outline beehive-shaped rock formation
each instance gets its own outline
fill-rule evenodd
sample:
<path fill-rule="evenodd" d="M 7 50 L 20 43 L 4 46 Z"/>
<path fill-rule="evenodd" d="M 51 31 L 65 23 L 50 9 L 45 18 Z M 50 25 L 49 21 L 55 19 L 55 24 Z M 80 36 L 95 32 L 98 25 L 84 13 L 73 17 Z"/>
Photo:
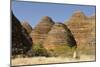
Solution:
<path fill-rule="evenodd" d="M 61 23 L 57 22 L 59 23 L 55 23 L 55 24 L 52 28 L 48 34 L 47 38 L 46 38 L 44 43 L 43 45 L 47 50 L 51 50 L 55 49 L 53 50 L 57 49 L 57 46 L 63 47 L 63 46 L 67 47 L 66 46 L 70 47 L 77 46 L 76 43 L 76 42 L 71 32 L 67 27 L 65 24 Z M 67 52 L 66 49 L 65 51 Z"/>
<path fill-rule="evenodd" d="M 77 12 L 73 12 L 75 13 L 73 14 L 68 22 L 80 23 L 78 22 L 82 21 L 80 22 L 86 22 L 87 18 L 84 13 L 80 11 L 75 11 Z"/>
<path fill-rule="evenodd" d="M 66 22 L 65 23 L 71 31 L 74 36 L 77 43 L 78 47 L 82 47 L 83 49 L 83 45 L 85 47 L 89 45 L 89 43 L 92 43 L 90 42 L 91 38 L 94 38 L 94 42 L 95 40 L 95 16 L 93 16 L 89 17 L 85 16 L 83 12 L 75 12 L 70 19 Z M 75 18 L 75 19 L 74 20 L 74 18 Z M 77 19 L 76 20 L 76 18 L 77 18 Z M 94 31 L 93 32 L 93 30 L 94 30 Z M 95 45 L 95 44 L 94 43 L 94 45 Z"/>
<path fill-rule="evenodd" d="M 31 33 L 32 29 L 32 27 L 27 23 L 29 22 L 23 22 L 21 23 L 24 28 L 26 29 L 29 34 Z"/>
<path fill-rule="evenodd" d="M 12 12 L 12 56 L 21 55 L 19 54 L 23 55 L 27 55 L 27 52 L 31 49 L 33 42 L 32 44 L 32 40 L 27 32 L 23 27 L 20 22 L 13 14 Z"/>
<path fill-rule="evenodd" d="M 52 19 L 50 17 L 46 16 L 44 17 L 43 17 L 39 23 L 37 25 L 32 31 L 30 35 L 31 35 L 32 39 L 35 44 L 40 43 L 42 44 L 44 40 L 47 36 L 48 33 L 51 29 L 54 23 Z"/>

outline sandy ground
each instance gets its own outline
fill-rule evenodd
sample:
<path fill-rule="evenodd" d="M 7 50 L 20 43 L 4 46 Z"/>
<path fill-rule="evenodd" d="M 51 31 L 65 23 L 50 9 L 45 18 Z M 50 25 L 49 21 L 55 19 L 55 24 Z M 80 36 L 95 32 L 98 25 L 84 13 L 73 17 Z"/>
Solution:
<path fill-rule="evenodd" d="M 95 56 L 93 55 L 82 55 L 81 54 L 80 59 L 76 59 L 64 57 L 40 57 L 26 58 L 20 58 L 12 59 L 11 64 L 13 65 L 11 66 L 21 65 L 25 65 L 38 64 L 42 64 L 53 63 L 57 63 L 70 62 L 74 62 L 87 61 L 95 61 Z"/>

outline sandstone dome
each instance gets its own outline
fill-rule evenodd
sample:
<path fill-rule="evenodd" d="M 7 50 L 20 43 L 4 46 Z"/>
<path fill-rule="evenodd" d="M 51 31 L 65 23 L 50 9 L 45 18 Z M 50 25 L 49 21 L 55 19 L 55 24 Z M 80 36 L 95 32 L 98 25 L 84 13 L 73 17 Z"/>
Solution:
<path fill-rule="evenodd" d="M 76 43 L 76 42 L 71 32 L 67 27 L 65 24 L 58 22 L 54 24 L 52 28 L 48 34 L 47 39 L 46 37 L 45 41 L 43 45 L 47 50 L 54 49 L 58 46 L 63 47 L 61 46 L 66 46 L 70 47 L 77 46 Z"/>
<path fill-rule="evenodd" d="M 32 39 L 34 43 L 43 43 L 43 42 L 46 37 L 48 33 L 51 29 L 54 24 L 54 22 L 50 17 L 46 16 L 44 16 L 40 21 L 33 29 L 30 35 L 31 35 Z"/>

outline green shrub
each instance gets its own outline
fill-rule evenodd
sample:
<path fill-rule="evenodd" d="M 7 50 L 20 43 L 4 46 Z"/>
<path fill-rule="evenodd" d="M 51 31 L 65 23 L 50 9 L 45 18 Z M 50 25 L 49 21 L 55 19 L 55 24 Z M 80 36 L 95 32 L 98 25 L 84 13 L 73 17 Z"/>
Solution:
<path fill-rule="evenodd" d="M 34 56 L 49 56 L 48 52 L 46 50 L 42 45 L 43 44 L 37 43 L 39 44 L 34 44 L 33 49 Z"/>

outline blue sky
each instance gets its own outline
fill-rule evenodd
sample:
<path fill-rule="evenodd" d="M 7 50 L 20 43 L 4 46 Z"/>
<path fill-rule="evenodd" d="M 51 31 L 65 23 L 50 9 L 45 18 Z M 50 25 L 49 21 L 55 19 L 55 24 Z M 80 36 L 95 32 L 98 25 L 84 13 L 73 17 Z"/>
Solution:
<path fill-rule="evenodd" d="M 78 10 L 83 11 L 86 16 L 90 16 L 94 14 L 95 12 L 95 6 L 89 6 L 83 5 L 85 6 L 79 5 L 65 4 L 60 4 L 48 3 L 44 3 L 30 2 L 26 2 L 16 1 L 12 1 L 12 8 L 11 8 L 15 16 L 21 21 L 28 21 L 31 26 L 34 27 L 37 23 L 38 25 L 38 23 L 41 19 L 43 16 L 48 16 L 52 18 L 55 22 L 64 22 L 68 20 L 71 16 L 73 13 L 74 12 Z"/>

